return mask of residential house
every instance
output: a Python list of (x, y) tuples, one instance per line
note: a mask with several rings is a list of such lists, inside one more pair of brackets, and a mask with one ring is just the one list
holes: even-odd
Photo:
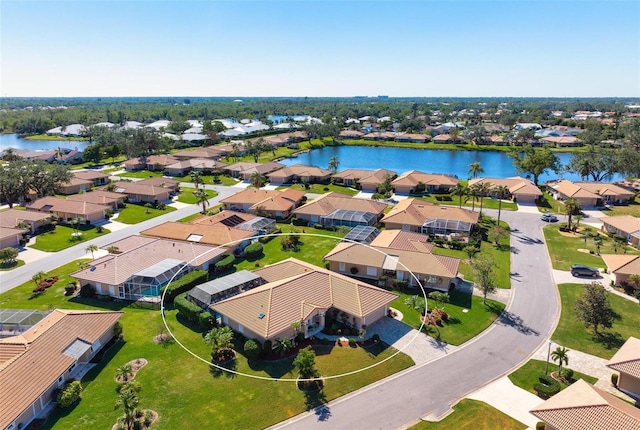
[(77, 164), (83, 162), (83, 153), (75, 149), (63, 149), (57, 152), (56, 150), (56, 155), (53, 161), (63, 164)]
[(397, 194), (408, 194), (425, 192), (430, 193), (447, 193), (459, 183), (458, 178), (453, 175), (437, 174), (426, 173), (415, 170), (411, 170), (402, 174), (392, 181), (391, 184)]
[(431, 140), (431, 135), (412, 133), (398, 133), (395, 137), (395, 142), (406, 142), (421, 143), (425, 143)]
[(114, 212), (115, 211), (124, 206), (126, 196), (120, 193), (110, 192), (102, 190), (95, 190), (89, 192), (68, 196), (67, 200), (77, 201), (110, 206)]
[(27, 232), (28, 234), (28, 229), (24, 229), (16, 227), (6, 227), (0, 226), (0, 249), (12, 247), (20, 247), (20, 241)]
[(421, 285), (425, 288), (446, 291), (454, 289), (458, 282), (459, 258), (432, 254), (433, 244), (427, 242), (428, 236), (423, 234), (398, 230), (383, 230), (368, 246), (355, 243), (341, 242), (331, 251), (322, 258), (329, 263), (332, 271), (357, 277), (378, 280), (382, 275), (395, 279), (406, 281), (411, 288)]
[(633, 192), (612, 183), (581, 181), (583, 182), (574, 182), (564, 179), (547, 182), (547, 188), (554, 198), (561, 201), (569, 198), (573, 198), (580, 202), (582, 208), (589, 208), (601, 206), (608, 204), (622, 204), (626, 203), (633, 198)]
[(581, 140), (574, 136), (548, 136), (538, 139), (542, 142), (558, 147), (573, 147), (581, 145)]
[(376, 132), (371, 132), (366, 134), (362, 137), (364, 140), (381, 141), (391, 141), (395, 139), (396, 135), (395, 133), (391, 132), (384, 132), (374, 131)]
[(356, 130), (341, 130), (338, 136), (339, 139), (362, 139), (364, 135), (364, 133)]
[(82, 180), (92, 181), (94, 187), (105, 185), (109, 184), (109, 175), (95, 170), (81, 170), (79, 171), (74, 171), (73, 174), (74, 177)]
[(36, 211), (48, 214), (54, 214), (61, 222), (67, 222), (78, 217), (82, 222), (92, 223), (100, 221), (105, 219), (108, 206), (100, 204), (89, 203), (84, 201), (71, 200), (52, 196), (48, 196), (35, 200), (25, 207), (29, 211)]
[(227, 166), (223, 169), (227, 172), (234, 178), (238, 178), (247, 181), (251, 179), (252, 174), (256, 172), (261, 175), (265, 176), (268, 174), (286, 167), (284, 164), (273, 162), (262, 163), (244, 162), (239, 162)]
[(264, 279), (257, 275), (246, 270), (242, 270), (237, 272), (226, 275), (196, 286), (188, 292), (186, 298), (190, 301), (205, 309), (211, 305), (257, 287), (266, 283)]
[(463, 240), (468, 240), (472, 230), (479, 220), (479, 212), (457, 207), (437, 205), (417, 199), (410, 198), (401, 201), (384, 216), (381, 221), (389, 229), (397, 229), (405, 231), (411, 231), (436, 236), (447, 236), (452, 239)]
[(68, 182), (59, 182), (59, 192), (64, 195), (77, 194), (77, 193), (91, 190), (94, 185), (92, 180), (87, 180), (72, 176)]
[(397, 176), (396, 172), (382, 168), (374, 171), (357, 169), (347, 169), (333, 175), (333, 179), (337, 182), (349, 187), (356, 187), (357, 184), (360, 184), (362, 190), (369, 192), (377, 192), (378, 187), (387, 179), (394, 180)]
[(508, 190), (508, 194), (502, 197), (520, 203), (534, 203), (543, 195), (540, 190), (531, 180), (517, 176), (513, 177), (507, 178), (477, 178), (469, 180), (468, 185), (470, 187), (480, 183), (487, 183), (491, 189), (489, 195), (496, 196), (495, 187), (502, 186), (506, 187)]
[(179, 161), (174, 155), (161, 154), (157, 155), (142, 156), (130, 159), (124, 162), (125, 170), (130, 171), (148, 170), (151, 171), (163, 171), (166, 167)]
[(86, 133), (86, 129), (84, 125), (78, 123), (74, 123), (76, 124), (65, 125), (53, 128), (46, 131), (46, 135), (70, 136), (81, 137)]
[(196, 149), (188, 149), (179, 151), (173, 154), (174, 157), (179, 160), (196, 159), (218, 159), (222, 157), (223, 153), (219, 149), (214, 146), (205, 147)]
[(618, 254), (603, 254), (601, 256), (607, 266), (607, 270), (610, 274), (611, 281), (616, 285), (619, 286), (629, 285), (637, 288), (634, 282), (630, 281), (630, 277), (633, 275), (640, 275), (640, 256), (636, 255)]
[(544, 422), (546, 430), (573, 430), (578, 429), (601, 430), (640, 430), (640, 410), (607, 392), (588, 384), (584, 379), (580, 379), (529, 412)]
[(462, 138), (458, 136), (455, 137), (449, 134), (445, 133), (444, 134), (440, 134), (432, 138), (433, 143), (446, 144), (455, 144), (462, 143), (464, 142)]
[(212, 159), (204, 158), (190, 158), (167, 166), (165, 170), (167, 175), (178, 176), (183, 176), (188, 174), (193, 171), (200, 172), (204, 174), (210, 174), (214, 171), (221, 171), (225, 169), (227, 165), (226, 164)]
[(213, 225), (220, 224), (228, 227), (232, 227), (248, 231), (252, 231), (257, 235), (263, 235), (271, 233), (277, 229), (275, 219), (267, 218), (246, 213), (223, 210), (213, 215), (203, 215), (190, 221), (190, 224), (199, 225)]
[(51, 409), (51, 404), (56, 401), (55, 394), (67, 382), (77, 377), (78, 371), (92, 359), (114, 336), (114, 326), (124, 313), (120, 312), (54, 310), (22, 334), (0, 339), (0, 405), (0, 428), (7, 430), (25, 429), (36, 418), (44, 418)]
[(56, 156), (57, 150), (37, 150), (19, 149), (15, 149), (14, 154), (27, 161), (42, 160), (50, 163), (54, 161)]
[(132, 236), (110, 244), (104, 248), (116, 247), (119, 253), (115, 254), (111, 253), (90, 262), (90, 266), (72, 273), (71, 277), (76, 278), (81, 285), (90, 285), (100, 294), (127, 300), (137, 300), (143, 298), (159, 298), (163, 288), (172, 280), (176, 280), (195, 269), (208, 270), (228, 252), (227, 248), (215, 247), (197, 243), (138, 236)]
[(344, 320), (356, 328), (371, 324), (387, 315), (389, 304), (398, 296), (387, 291), (296, 259), (291, 258), (252, 272), (264, 279), (267, 283), (210, 306), (215, 313), (221, 314), (222, 322), (247, 337), (256, 339), (261, 342), (283, 338), (292, 338), (294, 334), (291, 326), (291, 322), (301, 322), (301, 332), (306, 337), (310, 337), (322, 330), (331, 314), (341, 314)]
[(640, 339), (630, 336), (627, 340), (608, 362), (607, 367), (619, 372), (619, 376), (617, 384), (618, 389), (635, 398), (640, 400)]
[(138, 182), (129, 182), (119, 181), (114, 183), (116, 187), (115, 192), (126, 195), (129, 202), (134, 203), (141, 203), (146, 202), (153, 203), (164, 202), (170, 200), (171, 189), (159, 186), (149, 185), (142, 183), (142, 181)]
[(282, 191), (250, 188), (248, 188), (219, 201), (226, 210), (242, 212), (263, 213), (268, 214), (268, 217), (276, 219), (284, 219), (289, 217), (291, 213), (301, 202), (305, 194), (303, 191), (290, 188)]
[(353, 227), (357, 225), (374, 225), (382, 218), (384, 210), (387, 208), (387, 204), (373, 200), (368, 200), (358, 199), (336, 192), (329, 192), (293, 210), (293, 213), (298, 220), (305, 220), (311, 225), (318, 224), (335, 227), (342, 226)]
[(0, 211), (0, 227), (4, 227), (9, 228), (18, 227), (18, 225), (23, 225), (28, 228), (29, 232), (33, 235), (37, 230), (50, 222), (50, 215), (34, 211), (22, 210), (12, 208), (4, 211)]
[(288, 184), (296, 182), (301, 183), (307, 182), (310, 183), (326, 183), (329, 181), (332, 172), (328, 170), (312, 166), (308, 166), (300, 164), (296, 164), (272, 172), (266, 175), (271, 183), (272, 185), (281, 184)]
[(137, 184), (165, 188), (169, 190), (171, 195), (176, 194), (180, 191), (179, 184), (181, 183), (177, 180), (165, 177), (151, 177), (151, 178), (140, 180), (142, 181), (137, 181)]
[(603, 224), (603, 228), (606, 232), (615, 234), (624, 238), (629, 243), (636, 247), (640, 247), (640, 218), (629, 215), (603, 217), (600, 219)]

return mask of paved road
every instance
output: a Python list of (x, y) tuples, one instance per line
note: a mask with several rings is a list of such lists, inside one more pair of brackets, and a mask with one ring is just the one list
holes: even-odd
[(272, 428), (301, 429), (394, 429), (401, 428), (424, 417), (439, 417), (448, 411), (458, 400), (510, 371), (534, 353), (551, 334), (559, 317), (559, 298), (552, 278), (550, 261), (544, 243), (538, 214), (503, 212), (501, 217), (515, 229), (511, 239), (512, 253), (512, 299), (505, 312), (496, 324), (468, 344), (441, 358), (426, 364), (414, 367), (279, 424)]
[[(31, 279), (34, 273), (41, 271), (47, 272), (61, 265), (73, 260), (88, 257), (85, 248), (90, 244), (94, 244), (100, 247), (135, 234), (159, 224), (168, 221), (175, 221), (197, 212), (202, 208), (198, 204), (189, 206), (131, 226), (79, 244), (55, 253), (10, 271), (0, 273), (0, 294)], [(207, 185), (206, 189), (214, 189), (218, 192), (217, 196), (209, 200), (211, 206), (217, 205), (221, 199), (225, 198), (237, 192), (238, 188)]]

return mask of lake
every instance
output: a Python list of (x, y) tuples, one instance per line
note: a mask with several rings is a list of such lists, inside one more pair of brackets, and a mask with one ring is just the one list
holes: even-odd
[[(301, 164), (310, 165), (327, 169), (330, 157), (337, 156), (339, 163), (338, 170), (351, 169), (363, 169), (374, 170), (380, 168), (386, 168), (400, 173), (411, 170), (418, 170), (430, 173), (456, 174), (460, 180), (469, 178), (468, 169), (471, 163), (479, 161), (485, 172), (481, 175), (487, 177), (508, 177), (517, 175), (513, 162), (506, 152), (492, 151), (456, 151), (383, 147), (355, 146), (328, 146), (300, 154), (296, 157), (278, 161), (286, 165)], [(571, 180), (582, 180), (578, 175), (571, 173), (556, 174), (551, 171), (549, 175), (541, 175), (540, 182), (561, 177)], [(571, 158), (571, 153), (557, 153), (561, 163), (565, 165), (569, 163)], [(611, 179), (615, 181), (625, 179), (620, 175), (616, 175)]]
[(34, 150), (47, 150), (61, 148), (66, 148), (82, 150), (88, 145), (88, 141), (53, 140), (29, 140), (21, 138), (15, 134), (0, 134), (0, 151), (8, 148)]

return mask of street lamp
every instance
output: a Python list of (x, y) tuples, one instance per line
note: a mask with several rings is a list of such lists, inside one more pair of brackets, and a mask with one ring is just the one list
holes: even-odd
[(545, 370), (545, 375), (549, 374), (548, 373), (548, 369), (550, 356), (550, 351), (552, 343), (552, 341), (550, 340), (548, 340), (548, 351)]

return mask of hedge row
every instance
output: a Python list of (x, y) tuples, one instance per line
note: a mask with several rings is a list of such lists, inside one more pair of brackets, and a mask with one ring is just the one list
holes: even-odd
[(253, 258), (262, 255), (263, 251), (263, 244), (259, 242), (255, 242), (245, 247), (244, 252), (244, 256), (247, 258)]
[(208, 281), (208, 272), (203, 270), (197, 270), (191, 272), (176, 280), (170, 283), (166, 288), (165, 303), (168, 304), (174, 301), (175, 298), (180, 294), (188, 291), (195, 286)]
[(188, 321), (199, 323), (199, 318), (202, 311), (200, 307), (186, 299), (186, 293), (183, 293), (174, 298), (174, 305), (175, 309), (185, 317)]
[(224, 258), (215, 264), (215, 268), (216, 272), (223, 272), (230, 271), (233, 267), (235, 261), (235, 257), (233, 255), (229, 255)]
[(556, 380), (550, 376), (546, 375), (540, 375), (539, 378), (540, 383), (534, 384), (534, 390), (541, 396), (546, 397), (550, 397), (560, 392), (561, 388), (560, 383)]

